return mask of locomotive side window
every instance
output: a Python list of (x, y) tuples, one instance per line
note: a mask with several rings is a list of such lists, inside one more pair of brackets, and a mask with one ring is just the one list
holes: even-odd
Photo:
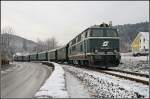
[(85, 38), (87, 38), (87, 36), (88, 32), (86, 30), (85, 34)]
[(72, 44), (72, 42), (70, 42), (69, 45), (70, 47)]
[(107, 29), (106, 32), (106, 36), (109, 37), (118, 37), (117, 30), (115, 29)]
[(78, 37), (75, 38), (76, 42), (75, 43), (79, 42), (78, 41)]
[(91, 37), (103, 37), (103, 30), (101, 29), (91, 29), (90, 36)]
[(76, 43), (76, 38), (72, 40), (72, 45)]
[(77, 42), (81, 41), (81, 35), (79, 35), (77, 41)]
[(85, 36), (85, 32), (84, 31), (81, 35), (81, 40), (84, 40)]

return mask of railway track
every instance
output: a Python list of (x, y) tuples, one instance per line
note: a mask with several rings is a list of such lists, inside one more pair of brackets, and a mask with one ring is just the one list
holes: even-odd
[(129, 74), (126, 72), (127, 73), (123, 72), (125, 73), (117, 71), (115, 70), (116, 71), (104, 70), (96, 70), (99, 72), (105, 73), (110, 75), (122, 78), (134, 81), (145, 84), (145, 85), (149, 85), (149, 78), (138, 76), (130, 74)]
[(149, 78), (149, 75), (147, 74), (138, 73), (134, 72), (126, 71), (113, 69), (107, 69), (107, 70), (119, 72), (126, 73), (133, 75), (144, 77)]
[[(145, 85), (149, 85), (149, 75), (145, 74), (141, 74), (133, 72), (125, 71), (121, 70), (111, 69), (97, 68), (87, 67), (81, 66), (77, 66), (77, 67), (86, 69), (95, 71), (107, 74), (118, 77), (133, 81), (140, 82), (138, 83), (143, 83)], [(73, 66), (72, 64), (71, 66)]]

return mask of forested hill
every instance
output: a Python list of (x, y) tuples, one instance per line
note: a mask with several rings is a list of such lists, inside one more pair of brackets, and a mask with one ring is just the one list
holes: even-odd
[(13, 54), (17, 52), (23, 52), (21, 53), (26, 52), (32, 52), (32, 51), (37, 44), (36, 42), (29, 40), (26, 39), (22, 37), (12, 34), (4, 33), (3, 35), (2, 33), (3, 42), (4, 40), (7, 45), (6, 41), (7, 43), (9, 41), (10, 44), (9, 45), (10, 47), (9, 48), (11, 52), (11, 54)]
[(130, 48), (132, 42), (138, 33), (139, 32), (149, 32), (150, 28), (150, 23), (148, 22), (142, 22), (140, 23), (132, 24), (128, 24), (113, 26), (116, 27), (118, 29), (120, 37), (120, 45), (121, 49), (119, 49), (123, 52), (126, 52), (130, 50), (131, 50), (131, 46)]

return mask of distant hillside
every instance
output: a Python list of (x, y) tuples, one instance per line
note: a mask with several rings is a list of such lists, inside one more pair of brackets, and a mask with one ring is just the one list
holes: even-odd
[(118, 29), (120, 37), (120, 44), (121, 50), (122, 52), (126, 52), (130, 50), (132, 49), (130, 47), (132, 42), (138, 33), (138, 32), (142, 31), (143, 32), (149, 32), (150, 31), (149, 27), (150, 29), (150, 25), (149, 22), (143, 22), (139, 23), (133, 24), (128, 24), (113, 26), (116, 27)]
[(2, 37), (3, 37), (7, 38), (6, 37), (8, 38), (9, 35), (10, 41), (10, 44), (12, 53), (20, 52), (23, 53), (21, 52), (25, 53), (32, 52), (32, 51), (35, 47), (35, 46), (38, 44), (30, 40), (28, 40), (19, 36), (10, 34), (8, 35), (7, 33), (3, 34), (2, 33)]

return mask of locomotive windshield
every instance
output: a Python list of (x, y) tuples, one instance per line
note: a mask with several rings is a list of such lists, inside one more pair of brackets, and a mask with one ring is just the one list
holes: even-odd
[[(105, 30), (106, 36), (107, 37), (117, 37), (118, 35), (117, 30), (115, 29), (107, 29)], [(104, 34), (104, 36), (105, 36), (105, 35)]]
[(109, 29), (111, 28), (107, 29), (109, 28), (105, 29), (101, 29), (97, 28), (98, 29), (91, 29), (90, 36), (91, 37), (118, 37), (118, 34), (116, 29)]
[(103, 37), (103, 30), (101, 29), (91, 29), (90, 36), (93, 37)]

